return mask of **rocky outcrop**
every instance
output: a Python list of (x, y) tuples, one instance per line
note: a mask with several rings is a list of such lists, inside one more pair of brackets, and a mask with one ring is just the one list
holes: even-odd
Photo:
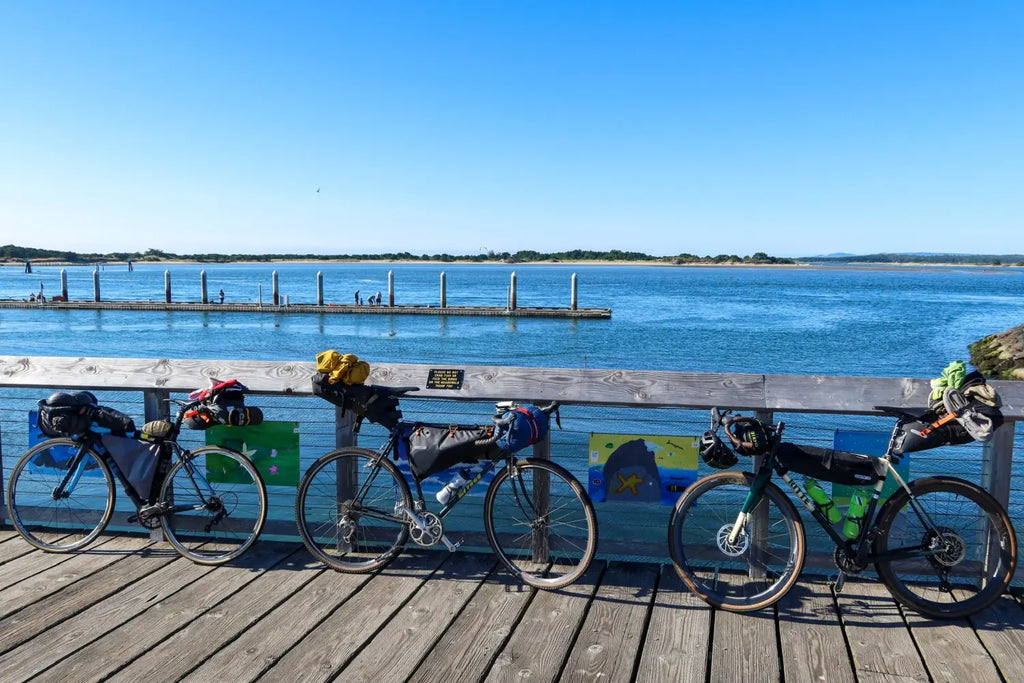
[(971, 362), (984, 376), (999, 379), (1013, 379), (1024, 380), (1024, 324), (1000, 333), (994, 334), (984, 338), (968, 346), (970, 352)]

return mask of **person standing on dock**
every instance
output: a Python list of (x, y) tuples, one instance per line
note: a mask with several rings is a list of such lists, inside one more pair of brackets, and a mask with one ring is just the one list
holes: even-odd
[(225, 294), (223, 289), (219, 289), (219, 299), (221, 304), (225, 303), (224, 302)]
[(359, 290), (356, 290), (354, 294), (354, 302), (357, 306), (359, 303)]

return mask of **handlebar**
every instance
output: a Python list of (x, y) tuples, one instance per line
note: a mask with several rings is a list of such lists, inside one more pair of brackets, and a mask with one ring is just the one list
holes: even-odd
[[(507, 417), (502, 417), (520, 404), (514, 401), (503, 401), (495, 403), (496, 413), (490, 418), (495, 427), (493, 435), (487, 438), (478, 440), (474, 444), (480, 447), (484, 447), (498, 441), (508, 426), (516, 419), (514, 414)], [(553, 401), (546, 406), (534, 405), (541, 411), (548, 415), (555, 414), (556, 424), (561, 427), (558, 409), (560, 405), (558, 401)]]

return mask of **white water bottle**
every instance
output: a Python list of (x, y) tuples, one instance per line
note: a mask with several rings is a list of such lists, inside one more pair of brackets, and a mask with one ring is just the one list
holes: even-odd
[(459, 490), (468, 482), (470, 473), (468, 469), (461, 469), (452, 480), (441, 489), (436, 495), (436, 499), (443, 505), (447, 505), (454, 497)]

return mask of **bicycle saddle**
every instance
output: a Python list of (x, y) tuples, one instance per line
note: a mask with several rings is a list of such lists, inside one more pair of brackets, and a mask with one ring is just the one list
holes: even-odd
[(910, 408), (886, 406), (873, 406), (874, 410), (879, 411), (891, 416), (899, 418), (904, 418), (913, 421), (919, 420), (923, 416), (931, 411), (927, 408)]

